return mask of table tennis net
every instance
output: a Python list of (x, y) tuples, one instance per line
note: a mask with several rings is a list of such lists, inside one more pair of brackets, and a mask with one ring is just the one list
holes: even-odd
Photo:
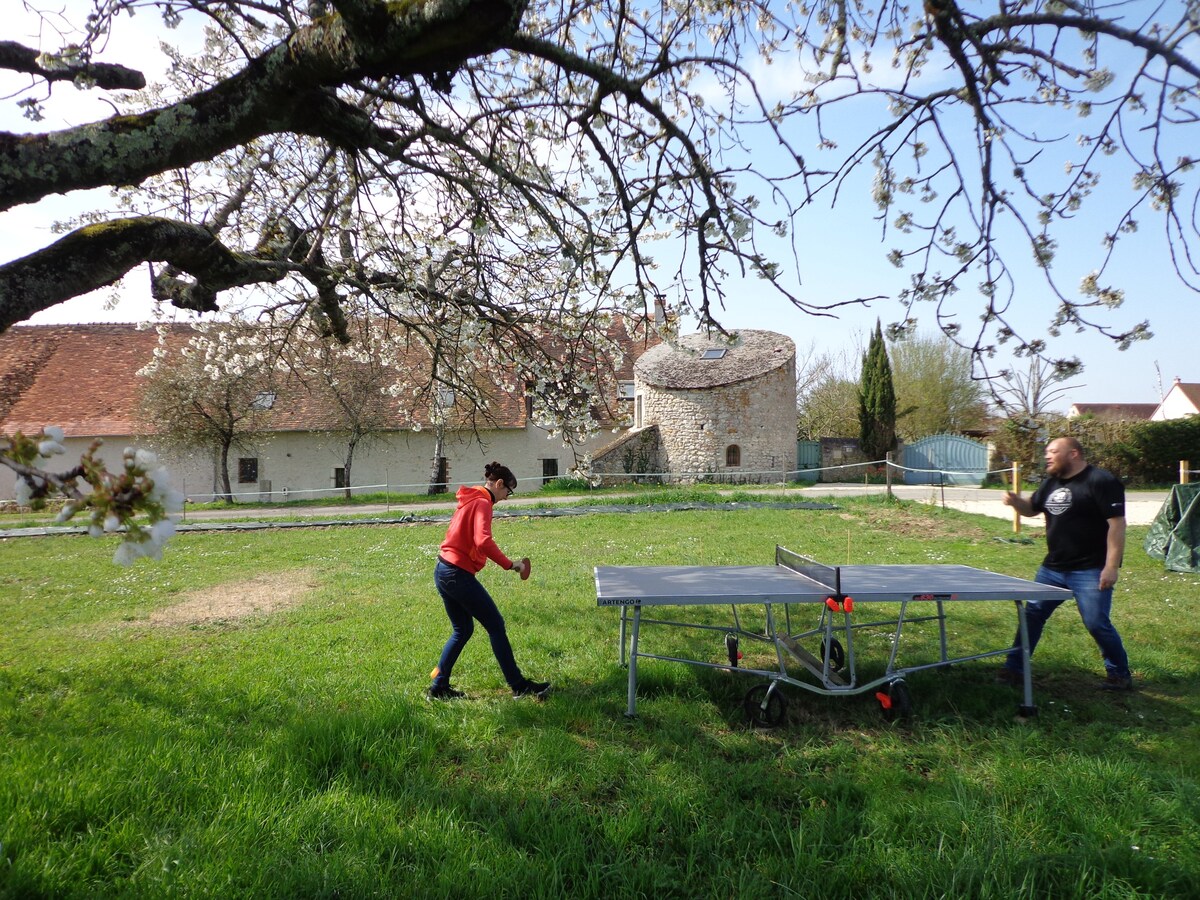
[(840, 590), (840, 574), (837, 568), (818, 563), (810, 558), (776, 545), (775, 564), (781, 566), (798, 573), (828, 588), (835, 593)]

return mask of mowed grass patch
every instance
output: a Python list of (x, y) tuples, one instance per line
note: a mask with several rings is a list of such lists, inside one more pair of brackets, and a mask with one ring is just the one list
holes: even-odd
[[(993, 660), (910, 676), (916, 715), (909, 724), (888, 724), (869, 697), (819, 697), (792, 687), (784, 726), (768, 732), (748, 727), (740, 703), (754, 679), (665, 662), (641, 663), (638, 719), (624, 718), (626, 673), (617, 663), (617, 610), (596, 608), (593, 565), (771, 563), (776, 542), (831, 562), (963, 563), (1029, 577), (1043, 554), (1042, 543), (1014, 543), (1008, 522), (866, 497), (829, 510), (750, 510), (506, 519), (495, 524), (500, 546), (535, 563), (529, 583), (491, 568), (482, 575), (506, 617), (518, 660), (529, 675), (556, 683), (547, 703), (511, 701), (480, 628), (454, 673), (468, 701), (431, 705), (421, 696), (448, 630), (431, 574), (444, 526), (366, 526), (179, 535), (160, 563), (115, 568), (108, 542), (72, 536), (0, 541), (0, 893), (6, 896), (414, 896), (1190, 897), (1200, 895), (1198, 576), (1165, 573), (1139, 549), (1145, 529), (1133, 529), (1115, 608), (1142, 689), (1126, 696), (1099, 693), (1099, 655), (1070, 605), (1053, 617), (1035, 661), (1037, 719), (1016, 720), (1017, 692), (992, 682)], [(1007, 604), (965, 604), (951, 609), (951, 640), (999, 647), (1016, 623)], [(235, 604), (222, 616), (178, 615), (201, 598), (244, 598), (265, 585), (289, 596), (288, 604)], [(722, 634), (663, 634), (689, 652), (721, 657)], [(914, 653), (936, 636), (914, 628)], [(863, 651), (860, 666), (882, 665), (882, 655)]]

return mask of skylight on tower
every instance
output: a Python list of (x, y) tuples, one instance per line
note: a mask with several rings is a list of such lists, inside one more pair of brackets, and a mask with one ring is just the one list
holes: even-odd
[(706, 360), (716, 360), (721, 359), (726, 355), (727, 350), (723, 348), (711, 348), (703, 351), (701, 355), (701, 359)]

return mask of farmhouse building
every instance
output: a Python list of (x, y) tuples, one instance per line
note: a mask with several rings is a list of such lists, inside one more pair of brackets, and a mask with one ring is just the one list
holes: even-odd
[[(156, 450), (186, 496), (201, 502), (220, 492), (216, 452), (174, 453), (156, 439), (156, 427), (140, 413), (144, 379), (137, 374), (152, 360), (159, 341), (158, 333), (131, 325), (18, 326), (0, 334), (0, 433), (35, 433), (53, 424), (65, 430), (67, 455), (51, 460), (51, 468), (66, 469), (98, 438), (104, 442), (99, 455), (111, 469), (118, 468), (124, 447), (135, 446)], [(599, 395), (589, 401), (602, 429), (599, 434), (571, 448), (541, 425), (532, 383), (520, 372), (480, 372), (487, 407), (481, 412), (445, 391), (439, 398), (447, 408), (440, 479), (452, 486), (479, 481), (486, 461), (503, 460), (526, 485), (569, 473), (577, 456), (611, 440), (612, 430), (632, 424), (633, 359), (660, 340), (650, 327), (615, 321), (603, 333), (618, 347), (615, 356), (596, 348), (594, 358), (581, 362), (577, 352), (571, 365), (590, 369)], [(230, 484), (237, 499), (274, 501), (329, 496), (346, 486), (347, 439), (332, 403), (298, 379), (289, 379), (262, 395), (264, 426), (229, 455)], [(355, 488), (421, 493), (430, 485), (437, 429), (430, 412), (412, 392), (404, 392), (389, 405), (391, 420), (358, 448), (353, 458), (352, 483)], [(171, 327), (167, 343), (179, 348), (195, 334), (187, 325)], [(14, 498), (14, 478), (0, 478), (0, 500)]]

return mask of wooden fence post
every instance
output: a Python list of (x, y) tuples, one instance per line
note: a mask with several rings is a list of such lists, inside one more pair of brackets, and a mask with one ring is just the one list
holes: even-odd
[(1181, 460), (1179, 464), (1179, 478), (1180, 484), (1185, 484), (1189, 483), (1190, 477), (1190, 462), (1186, 460)]
[[(1019, 496), (1021, 491), (1020, 480), (1020, 462), (1014, 461), (1012, 469), (1012, 488), (1014, 493)], [(1014, 506), (1013, 511), (1013, 530), (1014, 534), (1020, 534), (1021, 528), (1021, 516), (1019, 511)]]

